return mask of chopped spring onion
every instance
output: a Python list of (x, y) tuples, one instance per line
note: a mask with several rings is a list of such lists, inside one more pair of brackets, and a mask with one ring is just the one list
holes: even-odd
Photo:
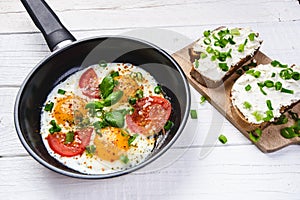
[(241, 68), (245, 71), (248, 71), (249, 69), (249, 65), (246, 65)]
[(218, 58), (214, 55), (211, 56), (211, 61), (214, 61)]
[(251, 109), (252, 105), (248, 102), (246, 100), (243, 104), (246, 109)]
[(190, 110), (190, 114), (192, 119), (197, 119), (197, 111), (195, 110)]
[(300, 79), (300, 73), (298, 72), (293, 72), (292, 74), (292, 78), (297, 81)]
[(295, 91), (291, 90), (285, 88), (281, 88), (281, 92), (289, 94), (294, 94), (294, 92)]
[(276, 76), (276, 73), (273, 72), (271, 76), (272, 78)]
[(276, 120), (278, 121), (274, 122), (275, 125), (286, 124), (288, 122), (288, 118), (283, 114)]
[(251, 86), (248, 84), (245, 88), (246, 92), (247, 91), (251, 90)]
[(199, 66), (199, 62), (196, 58), (194, 64), (195, 68), (198, 68)]
[(282, 87), (282, 83), (278, 81), (275, 83), (275, 90), (279, 91), (279, 89), (280, 91)]
[(207, 30), (203, 32), (204, 37), (206, 37), (210, 36), (211, 32), (210, 30)]
[(221, 134), (220, 136), (219, 134), (218, 140), (223, 144), (227, 143), (227, 140), (226, 136), (225, 136)]
[(228, 42), (232, 45), (233, 45), (237, 43), (233, 40), (233, 36), (232, 36), (228, 38)]
[(271, 121), (269, 120), (273, 119), (274, 115), (273, 116), (273, 111), (272, 110), (268, 110), (267, 112), (266, 110), (266, 115), (268, 115), (264, 118), (262, 119), (265, 121)]
[(143, 90), (140, 89), (136, 91), (136, 97), (139, 99), (143, 98)]
[(254, 41), (255, 35), (255, 33), (250, 33), (248, 36), (248, 37), (250, 41)]
[(126, 164), (130, 161), (129, 160), (128, 156), (124, 155), (121, 155), (120, 157), (120, 161), (121, 161), (125, 164)]
[(203, 59), (207, 57), (207, 54), (202, 52), (200, 54), (200, 58)]
[(291, 116), (293, 120), (298, 121), (299, 119), (299, 117), (297, 113), (290, 111), (288, 111), (289, 115)]
[(99, 62), (99, 66), (104, 68), (107, 67), (108, 64), (107, 63), (105, 60), (100, 60)]
[(262, 134), (262, 130), (258, 128), (258, 129), (255, 130), (249, 133), (249, 138), (254, 142), (258, 142)]
[(211, 44), (211, 39), (210, 38), (206, 38), (203, 40), (204, 44), (208, 45)]
[(63, 95), (67, 92), (65, 90), (59, 89), (58, 90), (58, 94), (61, 94)]
[(212, 47), (208, 46), (206, 49), (207, 52), (210, 53), (214, 53), (214, 51)]
[(230, 34), (235, 35), (240, 35), (240, 32), (238, 28), (235, 28), (230, 30)]
[(96, 150), (96, 146), (94, 145), (88, 145), (90, 146), (86, 146), (85, 149), (88, 155), (93, 155), (94, 154)]
[(130, 146), (134, 140), (138, 137), (138, 134), (133, 134), (135, 135), (130, 136), (128, 140), (128, 145)]
[(260, 112), (256, 111), (255, 110), (252, 114), (255, 118), (258, 123), (260, 121), (263, 120), (263, 116)]
[(256, 71), (252, 69), (250, 70), (249, 70), (245, 73), (253, 76), (256, 78), (259, 78), (261, 74), (261, 72), (260, 71)]
[(272, 66), (275, 67), (279, 65), (281, 63), (279, 61), (275, 60), (274, 59), (271, 63)]
[(50, 134), (52, 134), (56, 132), (60, 132), (61, 130), (61, 129), (57, 123), (56, 124), (55, 120), (51, 120), (50, 123), (52, 126), (49, 130)]
[(281, 136), (282, 136), (287, 139), (290, 139), (295, 137), (299, 135), (295, 133), (294, 127), (286, 127), (282, 129), (281, 130), (280, 132)]
[(168, 120), (164, 127), (165, 131), (167, 131), (171, 129), (174, 124), (172, 121)]
[(162, 89), (160, 85), (158, 85), (154, 88), (154, 92), (157, 94), (160, 94), (162, 91)]
[(65, 144), (69, 144), (73, 142), (74, 140), (74, 132), (72, 131), (70, 131), (66, 133), (66, 136), (64, 144), (65, 142)]
[(268, 88), (272, 88), (274, 86), (274, 82), (270, 80), (266, 80), (264, 83), (264, 87), (265, 86)]
[(265, 83), (257, 83), (257, 84), (259, 87), (261, 92), (265, 95), (267, 95), (267, 93), (263, 90), (264, 84)]
[(292, 78), (293, 70), (290, 68), (286, 68), (288, 69), (284, 69), (280, 71), (279, 75), (282, 79), (287, 80), (291, 79)]
[(128, 98), (128, 102), (131, 106), (132, 105), (136, 104), (137, 98), (135, 97), (130, 97)]
[(244, 43), (239, 45), (238, 50), (238, 52), (244, 52), (244, 49), (247, 43), (248, 39), (245, 39)]
[(270, 100), (266, 100), (266, 103), (269, 110), (273, 110), (272, 105)]
[(112, 78), (116, 78), (115, 77), (119, 76), (119, 72), (117, 71), (112, 71), (110, 75), (111, 75)]
[(207, 100), (205, 96), (201, 96), (200, 99), (200, 104), (204, 104), (202, 103), (206, 102), (206, 100)]
[(45, 111), (50, 112), (51, 112), (54, 106), (54, 103), (52, 102), (50, 102), (46, 104), (44, 108)]
[(220, 67), (222, 71), (228, 71), (229, 69), (228, 65), (226, 64), (228, 63), (219, 63), (219, 67)]

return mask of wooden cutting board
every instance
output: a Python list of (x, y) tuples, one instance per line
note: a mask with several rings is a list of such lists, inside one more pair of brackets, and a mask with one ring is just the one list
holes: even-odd
[[(230, 92), (234, 82), (241, 75), (234, 73), (220, 86), (216, 88), (208, 88), (200, 84), (191, 77), (190, 72), (192, 68), (192, 64), (190, 60), (189, 50), (195, 43), (195, 42), (191, 44), (173, 54), (172, 56), (179, 64), (188, 78), (189, 82), (201, 95), (205, 96), (207, 100), (239, 130), (243, 134), (258, 147), (261, 151), (266, 153), (275, 151), (289, 145), (294, 144), (300, 143), (300, 137), (296, 137), (292, 139), (286, 139), (280, 135), (280, 129), (285, 126), (289, 126), (293, 124), (293, 120), (289, 120), (287, 124), (281, 125), (275, 125), (271, 123), (267, 124), (262, 127), (262, 135), (257, 142), (253, 142), (249, 137), (249, 132), (254, 130), (258, 127), (251, 124), (246, 121), (242, 118), (241, 114), (237, 112), (232, 105), (230, 98)], [(254, 57), (258, 64), (266, 64), (272, 61), (269, 57), (262, 53), (259, 51)], [(292, 111), (297, 113), (300, 117), (300, 102), (291, 108)], [(286, 111), (285, 115), (290, 118)], [(245, 63), (246, 65), (250, 63)]]

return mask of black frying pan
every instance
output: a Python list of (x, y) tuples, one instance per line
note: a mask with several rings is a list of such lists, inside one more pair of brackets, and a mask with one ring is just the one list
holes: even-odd
[[(179, 65), (175, 62), (173, 58), (160, 48), (147, 42), (132, 38), (116, 36), (104, 37), (97, 37), (76, 41), (69, 31), (63, 26), (55, 14), (43, 0), (21, 0), (26, 9), (36, 25), (42, 32), (52, 53), (38, 64), (27, 77), (21, 87), (16, 99), (14, 116), (16, 129), (19, 137), (23, 145), (32, 157), (43, 165), (52, 170), (65, 175), (81, 178), (106, 178), (126, 174), (146, 165), (160, 156), (174, 143), (182, 131), (186, 123), (188, 117), (190, 106), (190, 92), (187, 80)], [(169, 98), (173, 108), (171, 118), (175, 125), (160, 143), (157, 144), (152, 153), (145, 161), (138, 165), (124, 171), (102, 175), (93, 175), (83, 174), (67, 167), (61, 164), (49, 155), (43, 144), (42, 139), (39, 133), (40, 127), (40, 116), (42, 107), (50, 91), (59, 83), (75, 72), (83, 69), (91, 65), (99, 62), (99, 60), (104, 60), (108, 62), (113, 62), (130, 63), (143, 68), (152, 74), (161, 85)]]

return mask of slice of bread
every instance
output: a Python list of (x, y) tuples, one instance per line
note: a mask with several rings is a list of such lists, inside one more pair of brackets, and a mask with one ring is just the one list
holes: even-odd
[(252, 59), (254, 55), (258, 52), (262, 42), (259, 38), (259, 34), (254, 32), (248, 28), (239, 28), (229, 29), (225, 27), (220, 27), (212, 31), (205, 31), (203, 35), (189, 51), (190, 59), (193, 64), (192, 69), (190, 73), (193, 78), (202, 85), (210, 88), (214, 88), (220, 86), (231, 74), (248, 61)]
[(288, 109), (289, 109), (299, 102), (300, 98), (299, 88), (300, 80), (300, 67), (295, 65), (289, 66), (280, 64), (278, 61), (274, 61), (268, 64), (261, 64), (247, 71), (235, 81), (232, 87), (231, 92), (232, 112), (235, 113), (248, 124), (260, 127), (260, 128), (264, 127), (266, 123), (274, 122)]

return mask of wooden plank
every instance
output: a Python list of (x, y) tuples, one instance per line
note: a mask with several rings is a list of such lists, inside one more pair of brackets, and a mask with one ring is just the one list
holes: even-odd
[[(247, 193), (247, 199), (257, 198), (264, 199), (297, 199), (300, 192), (300, 188), (295, 186), (300, 185), (300, 176), (299, 161), (294, 159), (298, 156), (298, 147), (294, 146), (274, 154), (262, 154), (252, 146), (236, 146), (226, 147), (222, 146), (213, 149), (209, 155), (204, 158), (200, 159), (199, 154), (202, 148), (176, 149), (171, 149), (163, 156), (146, 167), (135, 172), (127, 175), (111, 179), (99, 180), (82, 180), (66, 177), (55, 173), (45, 168), (29, 157), (0, 158), (1, 173), (0, 182), (0, 199), (75, 199), (98, 198), (100, 191), (102, 199), (138, 199), (141, 197), (144, 199), (198, 199), (202, 198), (207, 199), (237, 199), (244, 198)], [(247, 152), (246, 155), (240, 152)]]
[[(147, 3), (147, 1), (134, 1), (115, 4), (111, 4), (107, 7), (99, 5), (92, 6), (83, 6), (83, 9), (77, 9), (84, 4), (79, 4), (72, 1), (66, 5), (56, 1), (49, 1), (50, 6), (52, 6), (54, 10), (58, 9), (56, 13), (64, 24), (72, 30), (93, 30), (100, 27), (104, 29), (119, 28), (156, 27), (162, 27), (196, 25), (206, 24), (215, 25), (229, 23), (243, 23), (280, 22), (300, 19), (300, 14), (298, 11), (298, 3), (296, 0), (292, 1), (266, 1), (260, 0), (248, 2), (246, 1), (233, 1), (229, 3), (226, 1), (220, 1), (216, 4), (215, 1), (195, 1), (182, 3), (177, 0), (177, 3), (162, 4), (160, 1), (154, 1), (155, 3)], [(5, 12), (4, 9), (0, 15), (0, 25), (6, 25), (1, 27), (0, 33), (33, 32), (37, 32), (37, 29), (32, 22), (25, 10), (18, 4), (15, 11)], [(217, 14), (212, 17), (212, 10)], [(6, 2), (3, 8), (9, 7)], [(123, 8), (125, 4), (129, 9)]]
[[(0, 85), (20, 85), (28, 74), (37, 63), (50, 53), (40, 33), (36, 34), (22, 34), (0, 35)], [(300, 21), (296, 21), (294, 22), (270, 23), (255, 24), (235, 24), (230, 26), (248, 27), (249, 26), (261, 33), (260, 34), (264, 41), (261, 50), (269, 56), (269, 57), (277, 59), (284, 63), (294, 64), (292, 63), (300, 64), (300, 59), (299, 55), (300, 49), (299, 30), (296, 28), (300, 26)], [(172, 53), (184, 47), (188, 44), (200, 37), (205, 29), (211, 29), (216, 27), (211, 25), (212, 26), (189, 26), (164, 29), (137, 29), (115, 30), (107, 30), (85, 31), (74, 32), (74, 34), (78, 39), (92, 36), (107, 35), (111, 34), (112, 35), (128, 35), (151, 42)], [(168, 36), (165, 37), (160, 37), (161, 34)], [(152, 36), (147, 32), (152, 31)]]

